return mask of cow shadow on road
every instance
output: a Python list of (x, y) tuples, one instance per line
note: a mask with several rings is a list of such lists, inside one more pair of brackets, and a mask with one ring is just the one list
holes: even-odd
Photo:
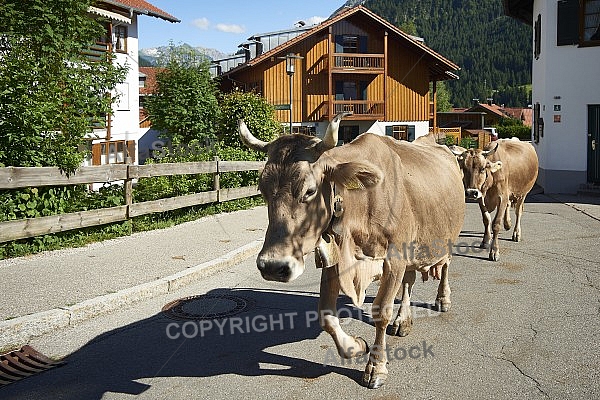
[(212, 387), (228, 383), (228, 375), (315, 378), (334, 372), (359, 382), (363, 372), (356, 369), (322, 364), (323, 350), (316, 343), (297, 344), (282, 351), (273, 347), (317, 338), (322, 332), (316, 316), (318, 297), (316, 293), (297, 292), (256, 289), (216, 289), (207, 294), (234, 296), (245, 299), (252, 307), (227, 319), (195, 321), (175, 320), (167, 317), (161, 312), (153, 316), (97, 336), (80, 349), (66, 358), (66, 365), (23, 380), (0, 389), (0, 398), (23, 398), (100, 399), (108, 392), (140, 395), (156, 384), (163, 390), (169, 386), (163, 378), (188, 377), (199, 378), (223, 376), (222, 381), (209, 380)]

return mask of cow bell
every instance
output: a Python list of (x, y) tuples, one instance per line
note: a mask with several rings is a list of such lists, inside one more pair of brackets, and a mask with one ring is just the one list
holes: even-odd
[(319, 243), (315, 251), (315, 259), (317, 268), (328, 268), (333, 266), (339, 263), (340, 257), (339, 249), (332, 234), (327, 232), (322, 235)]
[(343, 203), (343, 199), (340, 195), (336, 195), (334, 199), (334, 203), (333, 210), (334, 217), (338, 218), (342, 215), (344, 210)]

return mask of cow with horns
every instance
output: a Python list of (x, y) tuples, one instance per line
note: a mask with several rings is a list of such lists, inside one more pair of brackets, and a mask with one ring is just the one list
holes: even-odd
[[(490, 247), (489, 259), (496, 262), (499, 258), (498, 236), (502, 224), (507, 231), (511, 228), (510, 205), (514, 205), (516, 217), (512, 240), (517, 242), (521, 240), (521, 219), (525, 198), (536, 182), (538, 171), (538, 159), (534, 147), (529, 143), (514, 139), (501, 139), (490, 144), (486, 150), (476, 149), (466, 149), (452, 145), (451, 150), (457, 158), (463, 173), (463, 181), (466, 199), (478, 201), (484, 224), (484, 235), (480, 248)], [(495, 218), (491, 221), (491, 213), (496, 210)]]
[[(259, 180), (259, 188), (267, 203), (269, 221), (263, 246), (257, 258), (257, 266), (265, 280), (288, 282), (300, 276), (305, 269), (304, 257), (314, 249), (318, 267), (322, 267), (319, 307), (320, 324), (332, 337), (341, 357), (348, 358), (370, 353), (362, 381), (369, 388), (379, 388), (387, 379), (386, 328), (393, 321), (392, 332), (401, 336), (408, 334), (412, 325), (410, 297), (417, 270), (426, 279), (428, 274), (440, 280), (435, 304), (440, 311), (448, 311), (451, 305), (448, 269), (452, 254), (452, 245), (458, 237), (463, 223), (465, 206), (460, 170), (456, 159), (446, 146), (439, 146), (429, 135), (411, 143), (369, 133), (362, 134), (349, 144), (337, 147), (339, 125), (344, 114), (337, 114), (330, 123), (323, 139), (299, 134), (284, 135), (271, 142), (263, 142), (252, 135), (243, 121), (239, 121), (239, 133), (243, 142), (250, 148), (267, 153), (268, 158)], [(364, 339), (351, 336), (344, 332), (337, 317), (336, 300), (341, 291), (350, 297), (356, 306), (364, 304), (366, 287), (376, 279), (382, 281), (371, 308), (376, 328), (375, 344), (370, 348)], [(402, 288), (402, 300), (397, 316), (393, 320), (393, 303)]]

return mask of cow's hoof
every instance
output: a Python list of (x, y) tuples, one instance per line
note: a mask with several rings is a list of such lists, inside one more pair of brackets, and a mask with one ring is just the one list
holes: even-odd
[[(384, 385), (387, 379), (388, 374), (387, 369), (384, 365), (383, 368), (379, 368), (370, 362), (369, 362), (366, 367), (362, 380), (362, 385), (370, 389), (376, 389)], [(376, 370), (380, 370), (379, 372)]]
[(398, 336), (403, 337), (407, 336), (410, 332), (413, 324), (412, 317), (410, 317), (401, 322), (400, 318), (397, 318), (393, 325), (392, 330), (392, 334)]
[(513, 233), (512, 240), (515, 242), (519, 242), (521, 239), (521, 235), (517, 233)]
[(440, 312), (447, 312), (450, 310), (451, 306), (451, 302), (449, 301), (445, 301), (440, 299), (436, 299), (435, 306), (437, 311)]
[(485, 249), (489, 248), (490, 242), (485, 240), (483, 240), (480, 245), (479, 247), (483, 249)]
[(499, 253), (496, 249), (496, 251), (492, 250), (489, 255), (489, 260), (491, 261), (495, 261), (495, 262), (499, 260)]

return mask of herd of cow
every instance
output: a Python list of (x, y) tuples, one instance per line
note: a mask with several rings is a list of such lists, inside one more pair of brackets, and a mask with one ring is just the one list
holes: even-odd
[[(345, 114), (338, 114), (330, 123), (323, 139), (298, 134), (284, 135), (270, 142), (261, 141), (252, 135), (243, 121), (239, 121), (239, 133), (243, 142), (252, 149), (267, 153), (268, 158), (259, 180), (259, 188), (267, 204), (269, 220), (263, 247), (257, 258), (257, 266), (264, 279), (289, 283), (304, 272), (304, 257), (314, 250), (317, 266), (322, 268), (319, 305), (320, 324), (332, 337), (341, 357), (348, 358), (371, 353), (361, 382), (369, 388), (379, 388), (387, 379), (386, 329), (392, 322), (392, 333), (407, 336), (412, 326), (410, 295), (418, 270), (425, 281), (430, 276), (440, 280), (435, 305), (440, 312), (448, 311), (451, 307), (448, 268), (452, 257), (451, 246), (420, 253), (415, 257), (390, 257), (390, 248), (397, 249), (408, 243), (427, 249), (435, 243), (455, 243), (462, 229), (465, 211), (465, 197), (479, 202), (485, 229), (481, 247), (490, 247), (489, 260), (499, 260), (498, 237), (501, 226), (508, 230), (511, 226), (510, 205), (514, 205), (516, 216), (513, 241), (521, 239), (520, 221), (525, 197), (536, 181), (538, 168), (537, 156), (531, 144), (513, 139), (503, 139), (493, 142), (486, 151), (438, 145), (430, 134), (412, 142), (400, 141), (386, 136), (364, 133), (348, 144), (337, 146), (339, 125)], [(341, 290), (359, 307), (364, 303), (366, 286), (378, 279), (381, 284), (372, 305), (372, 315), (376, 329), (375, 343), (370, 347), (363, 338), (348, 335), (341, 327), (337, 315), (336, 302)], [(393, 318), (394, 299), (401, 292), (402, 300), (397, 316)], [(495, 209), (496, 213), (492, 222), (491, 214)]]

